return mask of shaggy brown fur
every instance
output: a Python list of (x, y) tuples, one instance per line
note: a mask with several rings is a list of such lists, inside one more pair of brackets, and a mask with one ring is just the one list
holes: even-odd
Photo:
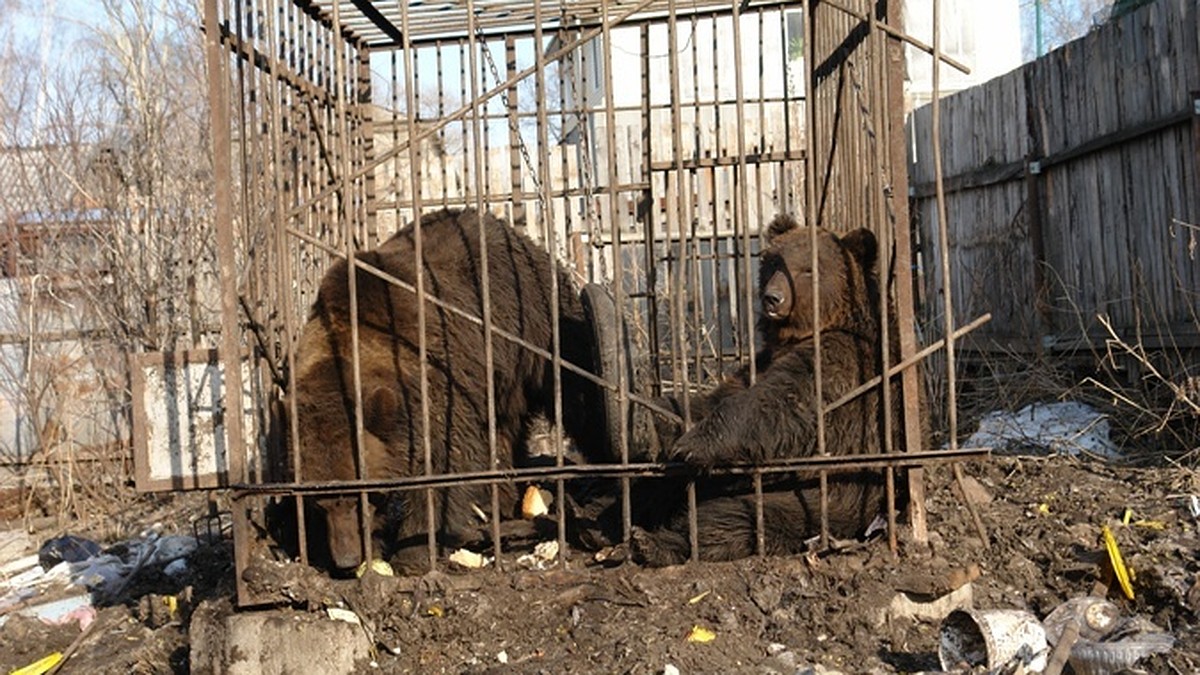
[[(755, 463), (782, 458), (811, 456), (817, 453), (815, 353), (812, 325), (812, 231), (781, 215), (771, 224), (769, 246), (761, 255), (759, 292), (762, 309), (759, 326), (765, 345), (756, 357), (757, 381), (751, 386), (747, 369), (730, 376), (708, 396), (692, 404), (699, 422), (668, 446), (668, 457), (689, 463), (702, 472), (718, 464)], [(880, 372), (881, 333), (878, 285), (875, 272), (877, 244), (872, 232), (860, 230), (841, 236), (819, 228), (816, 234), (819, 275), (822, 398), (828, 405)], [(756, 548), (754, 506), (744, 481), (725, 479), (701, 484), (698, 511), (701, 559), (731, 559), (752, 554)], [(764, 504), (768, 552), (797, 551), (804, 539), (819, 531), (819, 493), (814, 479), (795, 476), (780, 478), (770, 485)], [(829, 523), (833, 536), (852, 537), (861, 534), (883, 507), (884, 489), (881, 471), (830, 475)], [(879, 387), (825, 416), (826, 451), (835, 455), (878, 453), (883, 450), (883, 419)], [(636, 555), (649, 564), (674, 564), (688, 559), (686, 507), (677, 495), (664, 511), (662, 495), (654, 498), (632, 543)]]
[[(365, 467), (356, 468), (351, 341), (347, 264), (343, 260), (329, 269), (300, 340), (295, 392), (300, 448), (298, 454), (305, 481), (425, 475), (417, 306), (415, 294), (360, 269), (356, 273), (359, 350), (362, 389)], [(487, 370), (482, 326), (432, 303), (426, 305), (427, 377), (431, 473), (489, 470)], [(556, 268), (548, 253), (492, 216), (485, 214), (492, 325), (547, 351), (552, 351), (551, 274), (559, 273), (561, 346), (564, 360), (587, 367), (592, 357), (591, 339), (578, 296), (568, 276)], [(483, 316), (479, 229), (480, 217), (475, 211), (446, 210), (422, 217), (425, 292), (474, 316)], [(495, 334), (493, 351), (498, 468), (513, 467), (516, 442), (530, 417), (541, 414), (553, 420), (553, 371), (546, 358)], [(435, 527), (441, 543), (456, 547), (477, 531), (471, 504), (487, 509), (491, 490), (486, 486), (460, 486), (436, 492)], [(349, 569), (360, 562), (362, 546), (356, 498), (315, 499), (326, 520), (332, 566)], [(357, 259), (412, 285), (416, 285), (414, 228), (411, 224), (376, 249), (359, 253)], [(563, 371), (565, 427), (581, 445), (589, 442), (587, 414), (597, 406), (596, 394), (579, 377)], [(399, 491), (398, 526), (394, 535), (400, 549), (424, 544), (426, 525), (425, 492)], [(402, 552), (398, 561), (403, 571), (419, 571), (425, 552), (415, 548)], [(504, 487), (504, 502), (513, 501), (512, 486)]]

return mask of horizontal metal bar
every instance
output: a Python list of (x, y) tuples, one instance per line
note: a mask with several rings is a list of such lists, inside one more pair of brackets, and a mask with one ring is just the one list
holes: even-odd
[[(892, 366), (888, 372), (889, 378), (894, 376), (924, 360), (927, 356), (944, 347), (947, 341), (943, 338), (927, 346), (903, 361)], [(826, 414), (841, 407), (862, 394), (880, 384), (881, 376), (876, 376), (847, 393), (826, 408)], [(991, 320), (991, 314), (987, 313), (954, 331), (951, 337), (956, 340)]]
[[(254, 494), (333, 494), (443, 487), (470, 484), (483, 484), (537, 479), (548, 480), (580, 478), (665, 477), (695, 475), (695, 470), (685, 463), (665, 463), (593, 464), (556, 467), (534, 467), (401, 477), (381, 479), (327, 481), (304, 483), (239, 484), (232, 486), (235, 499)], [(915, 466), (981, 459), (990, 455), (991, 448), (959, 448), (955, 450), (942, 450), (865, 455), (826, 456), (785, 459), (760, 465), (740, 464), (714, 468), (707, 474), (714, 476), (826, 471), (832, 473), (874, 468)]]
[[(932, 56), (934, 52), (934, 48), (926, 43), (900, 30), (881, 20), (875, 20), (875, 25), (892, 37), (907, 43)], [(849, 15), (863, 22), (870, 22), (870, 17), (847, 6), (835, 0), (822, 0), (822, 3)], [(972, 69), (942, 52), (940, 56), (942, 62), (947, 64), (964, 74), (970, 74)]]
[(803, 161), (805, 153), (803, 149), (780, 152), (751, 153), (742, 157), (731, 155), (690, 159), (685, 159), (680, 162), (673, 160), (651, 162), (650, 169), (655, 172), (731, 166), (738, 166), (742, 164), (753, 165), (794, 161)]

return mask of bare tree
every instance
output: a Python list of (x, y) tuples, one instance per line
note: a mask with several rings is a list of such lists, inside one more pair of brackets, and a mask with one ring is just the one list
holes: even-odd
[(1026, 60), (1035, 58), (1085, 34), (1095, 26), (1108, 18), (1112, 0), (1022, 0), (1022, 13), (1023, 55)]
[[(201, 39), (194, 7), (183, 0), (103, 0), (103, 22), (85, 29), (85, 37), (72, 47), (78, 61), (52, 64), (36, 62), (37, 50), (9, 41), (0, 53), (0, 73), (7, 84), (0, 93), (1, 168), (10, 182), (0, 192), (0, 216), (6, 229), (0, 311), (0, 399), (16, 420), (0, 441), (5, 460), (51, 467), (51, 490), (41, 496), (59, 512), (79, 514), (77, 488), (110, 501), (128, 478), (130, 388), (126, 365), (129, 354), (207, 345), (217, 328), (211, 205), (212, 183)], [(111, 459), (115, 448), (116, 461), (101, 479), (78, 480), (76, 460), (99, 451)]]

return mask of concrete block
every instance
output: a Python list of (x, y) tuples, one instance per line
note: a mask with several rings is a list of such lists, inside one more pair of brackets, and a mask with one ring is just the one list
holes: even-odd
[(335, 674), (361, 672), (368, 662), (371, 646), (361, 626), (331, 619), (325, 615), (282, 609), (242, 612), (234, 612), (227, 601), (202, 603), (193, 614), (190, 626), (190, 664), (192, 673), (219, 675), (279, 675), (305, 673)]

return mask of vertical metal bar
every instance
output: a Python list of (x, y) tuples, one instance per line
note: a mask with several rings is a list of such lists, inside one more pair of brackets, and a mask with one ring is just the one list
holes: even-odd
[[(293, 332), (297, 327), (294, 297), (290, 291), (293, 271), (288, 248), (286, 205), (284, 199), (284, 183), (282, 173), (284, 169), (282, 116), (289, 93), (286, 87), (274, 84), (270, 119), (271, 146), (274, 169), (272, 175), (274, 236), (277, 249), (279, 286), (282, 290), (277, 299), (282, 305), (284, 350), (288, 376), (288, 392), (295, 392), (295, 339)], [(303, 481), (303, 473), (298, 426), (295, 422), (298, 418), (295, 396), (287, 396), (286, 400), (288, 419), (292, 422), (287, 424), (294, 465), (293, 481)], [(269, 62), (273, 83), (278, 83), (282, 58), (279, 41), (283, 37), (282, 26), (276, 27), (274, 20), (276, 11), (268, 11), (267, 19), (268, 50), (272, 57)], [(307, 535), (302, 496), (297, 496), (295, 503), (298, 549), (301, 564), (307, 564)], [(284, 5), (278, 5), (281, 14)]]
[[(486, 373), (486, 389), (489, 461), (491, 470), (499, 469), (497, 449), (494, 360), (490, 292), (489, 260), (485, 220), (484, 195), (476, 192), (476, 209), (479, 215), (479, 237), (482, 313), (484, 337), (484, 354)], [(478, 48), (488, 49), (487, 41), (480, 43), (476, 40), (477, 33), (474, 0), (467, 0), (469, 60), (471, 73), (471, 92), (473, 112), (472, 121), (472, 137), (477, 148), (480, 137), (480, 122), (478, 66)], [(499, 526), (498, 487), (493, 484), (491, 493), (492, 499), (492, 535), (498, 561), (501, 550)], [(477, 168), (481, 156), (475, 153)]]
[[(431, 420), (429, 392), (427, 329), (427, 304), (426, 300), (423, 229), (421, 221), (421, 213), (423, 192), (420, 177), (418, 143), (411, 142), (417, 135), (415, 115), (417, 105), (414, 82), (414, 61), (408, 10), (408, 3), (400, 3), (406, 89), (406, 131), (409, 142), (409, 164), (411, 200), (413, 215), (413, 222), (418, 338), (420, 409), (422, 424), (421, 438), (425, 476), (433, 475)], [(428, 487), (425, 491), (426, 540), (429, 566), (432, 571), (437, 568), (437, 526), (434, 489)]]
[(949, 258), (950, 252), (942, 168), (940, 104), (940, 70), (941, 61), (940, 0), (933, 0), (933, 43), (931, 128), (933, 145), (932, 149), (935, 177), (935, 189), (938, 223), (939, 247), (941, 251), (941, 270), (943, 285), (943, 302), (945, 347), (946, 353), (948, 439), (949, 450), (957, 450), (956, 372), (953, 305)]
[[(669, 269), (671, 302), (673, 387), (680, 400), (685, 428), (691, 425), (690, 391), (684, 334), (685, 313), (683, 299), (684, 238), (683, 222), (691, 222), (691, 200), (686, 188), (681, 129), (682, 123), (679, 70), (677, 20), (677, 0), (668, 0), (668, 55), (671, 83), (672, 159), (675, 165), (674, 171), (675, 191), (668, 189), (668, 197), (675, 197), (675, 209), (668, 203), (668, 220), (677, 219), (675, 253), (671, 256), (674, 266)], [(690, 556), (692, 560), (699, 560), (698, 534), (697, 530), (695, 482), (689, 480), (686, 488), (688, 500)], [(668, 226), (667, 237), (670, 243), (671, 233)]]
[[(692, 362), (698, 383), (703, 381), (704, 374), (702, 352), (703, 303), (699, 255), (702, 238), (697, 229), (705, 208), (703, 203), (699, 203), (686, 221), (685, 238), (688, 255), (685, 271), (692, 310), (691, 314)], [(693, 109), (695, 118), (692, 153), (693, 158), (699, 158), (703, 135), (701, 131), (703, 114), (700, 80), (698, 40), (694, 39), (698, 17), (692, 14), (692, 32)], [(705, 175), (711, 176), (717, 169), (702, 169), (698, 166), (694, 166), (688, 171), (686, 183), (690, 196), (698, 200), (707, 192), (713, 191), (703, 189)], [(714, 104), (713, 127), (719, 126), (719, 116), (715, 112)], [(713, 23), (712, 45), (716, 45), (715, 20), (710, 19)], [(710, 188), (715, 188), (715, 180), (706, 182)], [(720, 138), (714, 129), (713, 138)], [(714, 94), (716, 85), (714, 76)]]
[[(745, 134), (745, 114), (742, 51), (741, 16), (739, 4), (734, 3), (732, 20), (733, 26), (737, 143), (738, 160), (737, 164), (738, 190), (734, 193), (737, 200), (737, 217), (740, 222), (741, 242), (743, 262), (744, 314), (746, 318), (746, 334), (752, 347), (754, 342), (754, 318), (752, 294), (752, 278), (750, 270), (750, 243), (748, 206)], [(755, 516), (756, 550), (759, 555), (765, 554), (765, 538), (762, 485), (762, 474), (757, 471), (754, 475), (755, 495)], [(751, 382), (756, 378), (756, 360), (751, 348), (749, 367)]]
[[(956, 340), (954, 336), (954, 324), (952, 284), (950, 274), (950, 250), (942, 166), (940, 120), (940, 70), (941, 63), (940, 0), (933, 0), (933, 33), (932, 110), (932, 132), (935, 190), (938, 218), (938, 233), (941, 252), (941, 271), (943, 283), (943, 312), (946, 358), (948, 437), (949, 450), (957, 450)], [(960, 463), (952, 463), (952, 470), (978, 533), (986, 547), (988, 539), (983, 523), (963, 488), (964, 479)]]
[[(628, 356), (621, 347), (626, 344), (625, 335), (626, 327), (623, 309), (627, 301), (624, 289), (623, 249), (621, 236), (616, 147), (615, 90), (612, 69), (612, 34), (608, 11), (608, 3), (604, 2), (601, 9), (602, 22), (604, 87), (606, 136), (606, 165), (610, 230), (613, 245), (612, 254), (614, 260), (612, 285), (615, 305), (617, 309), (615, 319), (618, 350), (616, 356), (617, 371), (616, 376), (618, 408), (622, 421), (619, 426), (618, 449), (622, 465), (629, 462), (629, 433), (627, 412), (629, 404), (629, 383), (626, 377), (626, 365)], [(631, 509), (630, 478), (624, 475), (620, 479), (623, 527), (627, 534), (631, 529)]]
[[(815, 61), (814, 42), (811, 38), (814, 32), (813, 7), (810, 0), (803, 0), (804, 11), (805, 87), (805, 108), (806, 112), (805, 139), (806, 146), (805, 159), (806, 218), (810, 231), (812, 278), (813, 333), (814, 353), (813, 360), (814, 382), (814, 412), (817, 424), (817, 454), (826, 455), (826, 447), (821, 352), (819, 290), (821, 281), (819, 271), (816, 202), (814, 195), (815, 158), (813, 152), (816, 128), (813, 100), (813, 65)], [(819, 473), (820, 493), (820, 511), (821, 547), (829, 547), (828, 516), (828, 472), (822, 469)]]
[[(552, 335), (552, 356), (554, 411), (553, 441), (555, 446), (555, 464), (559, 467), (565, 466), (563, 429), (562, 372), (560, 317), (560, 293), (573, 289), (561, 289), (559, 284), (557, 226), (551, 203), (551, 188), (548, 116), (547, 107), (542, 0), (534, 0), (534, 24), (535, 94), (538, 156), (538, 205), (537, 214), (539, 227), (544, 233), (546, 245), (551, 257), (550, 295)], [(566, 537), (565, 480), (559, 478), (555, 480), (557, 533), (560, 555), (565, 561), (568, 554)]]
[[(651, 80), (650, 23), (643, 23), (640, 28), (640, 53), (642, 57), (641, 99), (642, 141), (643, 146), (642, 159), (642, 178), (647, 186), (642, 196), (646, 209), (642, 219), (644, 230), (644, 264), (646, 272), (645, 289), (647, 317), (646, 324), (649, 366), (656, 388), (660, 377), (660, 354), (658, 324), (658, 302), (657, 283), (658, 273), (655, 225), (658, 210), (655, 195), (655, 179), (651, 168), (655, 136), (652, 125), (653, 121), (651, 102), (652, 91)], [(641, 392), (645, 395), (660, 395), (659, 391)]]
[[(338, 165), (341, 175), (338, 180), (342, 181), (340, 193), (341, 226), (340, 230), (344, 239), (343, 248), (347, 263), (347, 276), (351, 356), (352, 398), (354, 406), (354, 425), (356, 476), (360, 480), (370, 476), (365, 450), (365, 431), (363, 421), (363, 397), (359, 339), (356, 252), (356, 239), (353, 235), (355, 214), (352, 195), (350, 143), (349, 112), (346, 100), (348, 93), (347, 69), (349, 57), (344, 37), (337, 33), (341, 27), (340, 3), (334, 2), (333, 7), (331, 36), (334, 62), (334, 83), (330, 89), (334, 96), (339, 160)], [(361, 535), (364, 560), (371, 560), (372, 532), (367, 493), (363, 490), (358, 494)]]
[[(900, 361), (908, 360), (917, 350), (915, 330), (915, 300), (913, 290), (913, 253), (907, 197), (908, 192), (906, 138), (901, 131), (903, 122), (896, 111), (903, 110), (904, 47), (897, 41), (888, 41), (887, 93), (887, 108), (893, 116), (887, 124), (890, 175), (894, 216), (895, 298), (899, 337)], [(922, 384), (917, 367), (909, 367), (900, 375), (903, 398), (905, 451), (916, 452), (924, 449), (925, 438), (922, 405)], [(924, 468), (913, 465), (907, 472), (909, 499), (908, 512), (913, 539), (922, 544), (928, 540), (924, 492)], [(902, 26), (902, 11), (899, 2), (888, 2), (888, 23), (899, 30)], [(890, 128), (894, 120), (896, 129)]]
[[(893, 429), (897, 422), (893, 417), (893, 390), (889, 374), (892, 362), (892, 315), (888, 282), (892, 277), (891, 270), (893, 239), (896, 229), (888, 207), (887, 196), (890, 187), (885, 156), (889, 149), (889, 132), (885, 68), (886, 37), (879, 26), (877, 13), (870, 9), (870, 42), (868, 92), (871, 96), (871, 105), (864, 122), (871, 123), (874, 136), (868, 134), (873, 162), (874, 180), (870, 190), (875, 208), (873, 216), (879, 233), (878, 277), (880, 285), (879, 301), (881, 399), (883, 416), (882, 450), (887, 454), (893, 452)], [(898, 553), (895, 512), (894, 468), (885, 467), (885, 483), (889, 546), (893, 553)]]
[[(698, 265), (696, 270), (697, 308), (697, 373), (702, 377), (704, 372), (701, 348), (703, 331), (707, 324), (709, 311), (716, 320), (715, 326), (717, 338), (713, 358), (716, 364), (714, 372), (719, 381), (723, 368), (724, 325), (720, 313), (720, 296), (719, 273), (724, 244), (721, 227), (725, 222), (723, 206), (719, 197), (719, 176), (723, 176), (727, 169), (714, 167), (708, 170), (699, 172), (701, 176), (707, 176), (708, 192), (711, 197), (710, 209), (711, 231), (708, 236), (710, 258), (708, 276), (712, 291), (713, 308), (704, 307), (702, 268)], [(726, 154), (721, 131), (721, 92), (719, 44), (719, 17), (714, 13), (710, 19), (713, 30), (713, 38), (710, 43), (712, 63), (713, 93), (712, 107), (714, 116), (712, 128), (714, 139), (713, 155), (718, 157)], [(703, 234), (697, 232), (697, 254), (693, 257), (699, 259), (699, 249), (704, 239)], [(736, 218), (732, 243), (736, 246)], [(734, 305), (734, 296), (729, 301)]]
[[(240, 350), (240, 335), (237, 301), (237, 270), (232, 218), (232, 169), (230, 155), (232, 144), (229, 123), (229, 103), (226, 85), (226, 58), (220, 42), (220, 21), (216, 0), (205, 0), (204, 11), (206, 54), (208, 67), (207, 86), (210, 108), (215, 195), (214, 202), (214, 221), (216, 229), (218, 266), (221, 286), (222, 348), (222, 364), (224, 369), (226, 408), (235, 412), (226, 415), (226, 447), (231, 477), (238, 481), (244, 480), (242, 416)], [(234, 528), (236, 568), (243, 570), (248, 563), (250, 543), (247, 528), (245, 523)], [(248, 602), (250, 592), (239, 574), (236, 583), (239, 602)], [(236, 508), (235, 518), (244, 519), (245, 508)]]

